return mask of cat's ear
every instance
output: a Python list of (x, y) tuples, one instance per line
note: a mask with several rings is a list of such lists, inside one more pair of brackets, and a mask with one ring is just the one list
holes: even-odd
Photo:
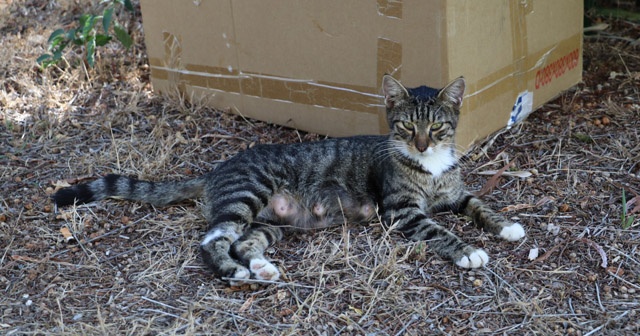
[(389, 109), (401, 104), (403, 102), (408, 99), (409, 95), (405, 87), (398, 81), (390, 75), (385, 75), (382, 79), (382, 90), (386, 107)]
[(454, 108), (459, 109), (462, 107), (462, 103), (466, 85), (463, 77), (462, 76), (455, 79), (447, 85), (442, 89), (440, 91), (438, 95), (438, 99), (446, 103), (451, 104)]

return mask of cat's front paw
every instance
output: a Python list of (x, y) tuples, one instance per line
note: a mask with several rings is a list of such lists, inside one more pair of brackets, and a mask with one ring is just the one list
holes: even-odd
[(466, 268), (478, 268), (483, 266), (487, 264), (489, 260), (489, 257), (485, 251), (481, 249), (475, 249), (469, 253), (464, 255), (459, 259), (455, 261), (455, 264), (461, 267)]
[(510, 241), (515, 241), (520, 239), (524, 237), (525, 235), (525, 231), (522, 225), (518, 223), (514, 223), (514, 224), (505, 227), (501, 230), (499, 235), (504, 239)]
[(275, 266), (265, 259), (261, 258), (257, 258), (250, 261), (250, 266), (251, 272), (255, 275), (256, 279), (263, 280), (267, 280), (274, 281), (279, 279), (280, 274), (276, 266)]

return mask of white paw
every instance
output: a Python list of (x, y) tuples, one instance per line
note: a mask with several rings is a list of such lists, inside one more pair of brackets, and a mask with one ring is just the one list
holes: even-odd
[(237, 286), (245, 283), (241, 280), (245, 279), (249, 279), (250, 278), (250, 274), (249, 270), (243, 267), (242, 268), (238, 268), (232, 277), (237, 280), (230, 280), (230, 285), (235, 286)]
[(255, 275), (257, 279), (262, 280), (269, 280), (273, 281), (279, 279), (280, 274), (276, 266), (275, 266), (265, 259), (260, 258), (250, 260), (250, 266), (251, 272)]
[(517, 223), (515, 223), (510, 226), (504, 227), (501, 231), (499, 235), (504, 239), (510, 241), (515, 241), (520, 239), (524, 237), (525, 233), (524, 229), (521, 224)]
[(464, 256), (455, 262), (458, 266), (465, 268), (476, 268), (481, 267), (487, 264), (489, 260), (487, 253), (481, 249), (477, 249), (467, 256)]

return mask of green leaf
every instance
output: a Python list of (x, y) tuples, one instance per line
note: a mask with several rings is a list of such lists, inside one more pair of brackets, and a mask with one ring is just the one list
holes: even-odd
[(124, 28), (116, 22), (114, 25), (114, 30), (116, 34), (117, 39), (128, 49), (133, 44), (133, 40)]
[(53, 64), (56, 64), (61, 58), (61, 52), (56, 52), (53, 56), (49, 54), (44, 54), (39, 57), (36, 61), (41, 67), (43, 69), (47, 68)]
[(50, 52), (55, 52), (64, 50), (66, 48), (70, 41), (65, 38), (62, 36), (58, 36), (49, 47)]
[(64, 29), (60, 28), (51, 33), (51, 34), (48, 40), (48, 43), (50, 43), (55, 39), (66, 32)]
[(65, 38), (70, 41), (75, 39), (78, 31), (77, 29), (72, 29), (66, 32)]
[(108, 35), (100, 34), (96, 34), (95, 39), (96, 45), (99, 46), (103, 46), (105, 45), (112, 40), (112, 37)]
[(49, 54), (44, 54), (37, 58), (36, 62), (41, 65), (42, 65), (44, 61), (48, 60), (53, 57)]
[(83, 14), (79, 19), (79, 23), (80, 29), (84, 29), (85, 25), (86, 27), (87, 21), (94, 15), (88, 14)]
[(627, 203), (626, 198), (626, 193), (624, 187), (622, 190), (622, 210), (621, 219), (622, 229), (626, 229), (630, 228), (633, 224), (635, 220), (635, 215), (629, 216), (628, 215)]
[(573, 137), (580, 141), (586, 143), (592, 143), (595, 141), (589, 135), (582, 133), (575, 133)]
[(82, 36), (81, 38), (87, 43), (89, 39), (89, 35), (90, 36), (94, 35), (90, 32), (92, 31), (95, 24), (95, 22), (96, 16), (92, 15), (91, 15), (84, 21), (84, 25), (80, 26), (82, 27)]
[(54, 61), (44, 61), (41, 66), (43, 69), (47, 68), (52, 65), (58, 63)]
[(124, 0), (124, 6), (128, 11), (133, 12), (134, 10), (134, 8), (130, 0)]
[(118, 3), (124, 6), (126, 10), (127, 10), (133, 13), (134, 9), (132, 2), (129, 0), (114, 0), (114, 3)]
[(108, 33), (110, 25), (111, 25), (114, 8), (113, 7), (109, 7), (104, 11), (102, 20), (103, 28), (105, 33)]
[(59, 61), (62, 57), (62, 52), (63, 51), (59, 50), (53, 53), (53, 61), (55, 62)]
[(88, 65), (93, 68), (95, 63), (95, 55), (96, 43), (95, 36), (91, 35), (87, 40), (86, 48), (86, 57)]
[(59, 35), (55, 37), (50, 41), (49, 50), (60, 49), (65, 47), (66, 45), (66, 40), (65, 36)]

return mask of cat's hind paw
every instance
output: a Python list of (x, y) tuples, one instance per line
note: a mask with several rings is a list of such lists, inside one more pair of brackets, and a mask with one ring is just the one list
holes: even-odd
[(250, 261), (250, 266), (251, 272), (255, 275), (256, 279), (263, 280), (267, 280), (274, 281), (279, 279), (280, 275), (278, 268), (265, 259), (261, 258), (257, 258)]
[(520, 239), (524, 237), (525, 235), (525, 231), (522, 225), (518, 223), (514, 223), (514, 224), (505, 227), (501, 230), (499, 235), (504, 239), (510, 241), (515, 241)]
[(469, 254), (463, 256), (454, 263), (460, 267), (467, 268), (478, 268), (483, 266), (487, 264), (489, 260), (489, 257), (485, 251), (481, 249), (476, 249)]
[(243, 279), (249, 279), (251, 274), (247, 268), (243, 267), (238, 267), (234, 273), (233, 274), (233, 280), (230, 280), (229, 283), (232, 286), (236, 286), (240, 285), (244, 283)]

